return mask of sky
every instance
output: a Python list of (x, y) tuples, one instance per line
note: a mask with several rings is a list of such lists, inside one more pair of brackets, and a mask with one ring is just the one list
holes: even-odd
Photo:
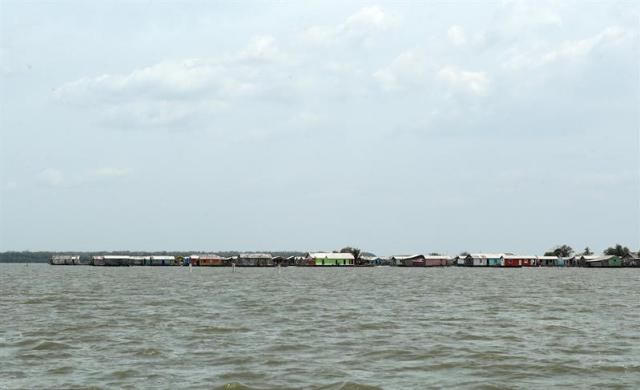
[(519, 1), (483, 2), (177, 2), (22, 2), (1, 0), (0, 5), (0, 250), (333, 250), (350, 245), (382, 255), (437, 252), (455, 254), (462, 251), (537, 254), (561, 244), (600, 251), (616, 242), (640, 250), (640, 8), (637, 2)]

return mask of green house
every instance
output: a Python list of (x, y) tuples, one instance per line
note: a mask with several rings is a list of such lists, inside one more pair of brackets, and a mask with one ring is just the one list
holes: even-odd
[(354, 256), (350, 253), (341, 253), (319, 252), (314, 253), (309, 253), (307, 256), (307, 264), (317, 266), (354, 266)]
[(622, 267), (622, 260), (620, 257), (613, 255), (607, 256), (599, 256), (593, 259), (587, 260), (585, 262), (585, 267), (593, 267), (597, 268), (610, 267)]

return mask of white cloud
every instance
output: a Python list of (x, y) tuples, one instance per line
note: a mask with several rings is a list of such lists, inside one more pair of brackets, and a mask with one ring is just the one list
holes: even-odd
[(46, 168), (37, 174), (37, 180), (42, 183), (51, 186), (57, 186), (63, 183), (64, 179), (64, 175), (60, 170), (53, 168)]
[(357, 71), (354, 65), (350, 63), (345, 63), (341, 62), (331, 61), (332, 62), (328, 62), (325, 66), (325, 70), (326, 69), (334, 73), (341, 74), (348, 74), (352, 73), (357, 72)]
[(303, 39), (308, 42), (317, 44), (328, 45), (347, 40), (358, 40), (366, 45), (370, 44), (369, 35), (376, 31), (383, 31), (395, 25), (398, 19), (397, 16), (385, 10), (378, 6), (369, 6), (361, 9), (349, 17), (342, 23), (335, 25), (321, 25), (313, 26), (305, 30), (303, 34)]
[(461, 70), (455, 67), (449, 66), (441, 68), (438, 74), (438, 79), (444, 82), (452, 88), (480, 96), (484, 96), (488, 94), (491, 86), (491, 81), (488, 75), (484, 72), (478, 72)]
[(506, 14), (506, 23), (508, 28), (514, 31), (521, 31), (529, 28), (533, 26), (558, 26), (562, 25), (563, 21), (553, 2), (543, 1), (511, 0), (503, 1), (504, 10)]
[(379, 29), (385, 29), (394, 23), (395, 19), (378, 6), (369, 6), (361, 9), (359, 11), (347, 18), (345, 25), (347, 29), (351, 28), (352, 29), (357, 28), (358, 26), (378, 28)]
[(213, 92), (219, 96), (235, 96), (254, 92), (255, 85), (250, 81), (238, 79), (237, 75), (233, 71), (232, 66), (239, 66), (236, 61), (244, 61), (268, 58), (269, 49), (254, 47), (230, 59), (217, 59), (195, 58), (178, 61), (167, 61), (143, 68), (134, 70), (127, 74), (107, 74), (90, 78), (84, 78), (64, 85), (56, 90), (55, 95), (62, 99), (78, 99), (90, 96), (97, 97), (106, 102), (117, 100), (132, 94), (137, 97), (153, 97), (160, 96), (168, 98), (179, 98), (204, 92)]
[(340, 31), (339, 27), (333, 26), (311, 26), (305, 30), (303, 36), (304, 40), (311, 43), (322, 44), (328, 44), (336, 41)]
[(312, 127), (318, 125), (321, 121), (321, 117), (315, 113), (307, 111), (303, 111), (296, 114), (292, 116), (289, 120), (289, 124), (297, 128), (299, 127), (304, 128)]
[(594, 50), (599, 47), (617, 43), (626, 36), (626, 31), (620, 27), (616, 26), (612, 26), (591, 37), (580, 40), (566, 41), (554, 46), (538, 43), (525, 49), (519, 48), (513, 48), (508, 51), (509, 58), (501, 64), (502, 68), (510, 70), (530, 69), (539, 67), (563, 60), (579, 61), (588, 55)]
[(235, 56), (226, 61), (227, 63), (231, 63), (239, 61), (258, 61), (273, 62), (286, 59), (286, 55), (278, 46), (274, 37), (266, 35), (267, 36), (260, 36), (254, 37), (245, 49)]
[(132, 126), (136, 128), (155, 127), (172, 127), (176, 130), (183, 130), (190, 126), (190, 122), (213, 115), (226, 109), (227, 105), (224, 101), (204, 98), (201, 102), (191, 98), (177, 99), (164, 99), (160, 98), (150, 99), (134, 99), (124, 100), (118, 104), (105, 105), (99, 113), (102, 121), (115, 126)]
[(465, 45), (467, 42), (466, 34), (462, 26), (456, 25), (451, 25), (447, 32), (447, 36), (450, 42), (454, 45), (458, 46)]
[(281, 81), (271, 65), (287, 66), (287, 56), (278, 46), (272, 36), (260, 36), (254, 38), (246, 47), (234, 53), (217, 57), (203, 58), (195, 58), (162, 62), (122, 74), (105, 74), (94, 77), (88, 77), (67, 83), (55, 90), (54, 97), (60, 101), (98, 111), (98, 116), (104, 122), (117, 125), (126, 124), (155, 127), (172, 126), (202, 116), (212, 115), (227, 108), (236, 99), (254, 97), (274, 87), (268, 83)]
[(445, 84), (448, 88), (474, 95), (483, 96), (488, 95), (491, 87), (491, 80), (486, 72), (462, 70), (452, 66), (446, 66), (438, 69), (428, 62), (425, 55), (420, 50), (410, 50), (402, 53), (398, 56), (388, 65), (374, 72), (373, 76), (383, 89), (389, 91), (406, 89), (416, 87), (424, 89), (435, 81)]
[(415, 50), (408, 50), (399, 55), (388, 65), (379, 69), (373, 73), (373, 77), (377, 80), (383, 89), (390, 90), (396, 90), (404, 87), (421, 83), (425, 80), (426, 66), (426, 60), (423, 54)]
[(103, 167), (97, 169), (91, 170), (87, 172), (87, 175), (91, 177), (102, 178), (110, 178), (121, 177), (126, 176), (130, 174), (130, 169), (126, 168), (107, 167)]

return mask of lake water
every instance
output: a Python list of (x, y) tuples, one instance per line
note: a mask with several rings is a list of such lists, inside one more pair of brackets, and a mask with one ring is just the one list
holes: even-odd
[(98, 267), (0, 264), (0, 388), (64, 388), (323, 389), (502, 388), (595, 387), (640, 388), (640, 269), (553, 269), (389, 268), (238, 268), (234, 274), (230, 268), (194, 268), (192, 273), (185, 267), (102, 268)]

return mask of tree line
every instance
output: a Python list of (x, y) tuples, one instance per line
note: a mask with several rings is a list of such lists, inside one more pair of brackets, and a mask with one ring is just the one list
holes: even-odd
[[(545, 256), (551, 256), (570, 257), (574, 255), (582, 255), (587, 256), (594, 255), (594, 253), (588, 246), (584, 248), (581, 252), (576, 252), (573, 248), (568, 245), (560, 245), (549, 251), (545, 252)], [(629, 248), (620, 244), (616, 244), (616, 245), (606, 248), (603, 252), (604, 255), (613, 255), (623, 257), (631, 254), (632, 252)]]

